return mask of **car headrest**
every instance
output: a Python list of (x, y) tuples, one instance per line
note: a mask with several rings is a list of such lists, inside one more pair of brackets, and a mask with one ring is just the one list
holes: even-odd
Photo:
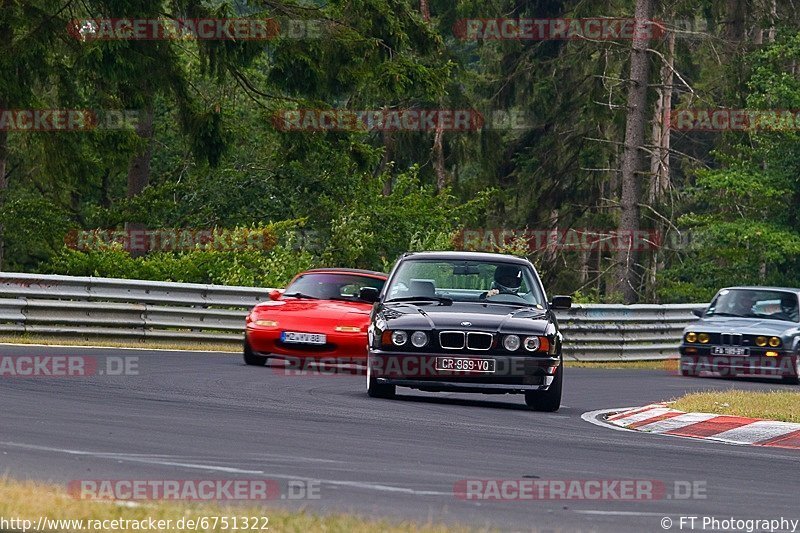
[(411, 295), (416, 296), (435, 297), (435, 286), (432, 281), (424, 280), (411, 280), (409, 286), (410, 291)]

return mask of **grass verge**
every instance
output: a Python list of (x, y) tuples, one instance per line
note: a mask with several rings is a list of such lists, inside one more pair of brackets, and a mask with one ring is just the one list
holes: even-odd
[[(321, 516), (302, 511), (296, 512), (274, 508), (238, 506), (228, 507), (211, 503), (155, 502), (137, 506), (126, 506), (109, 503), (75, 499), (58, 486), (27, 482), (18, 482), (7, 479), (0, 479), (0, 516), (7, 521), (12, 519), (27, 520), (31, 522), (28, 531), (37, 527), (39, 519), (83, 521), (80, 527), (75, 523), (50, 524), (49, 530), (55, 530), (69, 533), (91, 531), (142, 531), (147, 529), (119, 521), (116, 525), (108, 522), (98, 527), (87, 527), (93, 520), (171, 520), (170, 526), (150, 530), (218, 532), (231, 531), (234, 517), (238, 518), (239, 532), (243, 524), (242, 517), (259, 517), (259, 527), (247, 531), (263, 531), (260, 525), (265, 525), (273, 532), (301, 532), (312, 531), (370, 533), (375, 531), (394, 532), (444, 533), (469, 530), (432, 524), (422, 525), (406, 522), (393, 522), (377, 520), (368, 520), (352, 515), (341, 514)], [(188, 519), (200, 519), (204, 517), (217, 517), (217, 527), (199, 527), (179, 527), (178, 519), (183, 518), (186, 526)], [(24, 524), (18, 523), (5, 529), (22, 531)], [(221, 517), (227, 517), (229, 529), (222, 528)], [(213, 518), (207, 521), (209, 526), (213, 526)], [(260, 517), (269, 518), (266, 523)]]
[(228, 342), (204, 343), (193, 341), (159, 341), (151, 340), (141, 341), (137, 340), (93, 339), (74, 337), (15, 335), (0, 335), (0, 344), (38, 344), (36, 345), (101, 347), (124, 348), (210, 351), (222, 351), (241, 352), (242, 348), (241, 343)]
[(670, 407), (681, 411), (711, 413), (800, 423), (800, 392), (775, 391), (759, 392), (733, 390), (729, 391), (710, 391), (688, 394), (675, 400), (675, 404)]
[(645, 361), (620, 361), (606, 362), (584, 361), (572, 361), (566, 360), (564, 365), (568, 368), (592, 368), (615, 369), (636, 369), (659, 370), (677, 372), (678, 368), (678, 359), (671, 359), (669, 360)]

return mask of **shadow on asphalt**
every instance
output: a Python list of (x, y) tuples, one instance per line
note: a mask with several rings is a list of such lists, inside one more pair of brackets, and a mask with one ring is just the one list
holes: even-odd
[(685, 379), (687, 384), (696, 384), (700, 385), (705, 382), (735, 386), (738, 383), (768, 384), (782, 388), (794, 389), (800, 392), (800, 386), (782, 383), (779, 378), (775, 378), (754, 376), (739, 376), (733, 377), (708, 375), (710, 376), (677, 376)]
[(542, 413), (531, 410), (523, 403), (514, 403), (514, 397), (517, 402), (523, 402), (522, 395), (506, 395), (507, 401), (498, 401), (477, 399), (470, 399), (446, 397), (409, 395), (400, 393), (393, 399), (384, 401), (396, 402), (419, 403), (442, 405), (449, 405), (482, 408), (488, 408), (521, 411), (540, 414), (566, 414), (570, 412), (569, 408), (563, 407), (555, 413)]

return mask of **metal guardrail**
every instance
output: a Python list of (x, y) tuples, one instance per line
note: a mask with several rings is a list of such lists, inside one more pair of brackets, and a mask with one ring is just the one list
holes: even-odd
[[(52, 335), (71, 338), (114, 338), (140, 340), (214, 342), (239, 342), (243, 339), (244, 318), (252, 305), (268, 299), (269, 288), (258, 288), (85, 277), (15, 273), (0, 273), (0, 335)], [(566, 359), (593, 361), (636, 360), (656, 360), (676, 357), (682, 329), (696, 319), (690, 312), (698, 304), (647, 305), (580, 304), (568, 311), (558, 311), (557, 316), (565, 338), (564, 354)]]

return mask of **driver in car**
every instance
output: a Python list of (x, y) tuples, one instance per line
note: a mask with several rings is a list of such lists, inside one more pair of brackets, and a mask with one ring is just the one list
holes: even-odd
[(748, 316), (753, 314), (753, 308), (757, 301), (756, 297), (750, 293), (742, 290), (741, 294), (736, 295), (736, 298), (728, 303), (728, 312), (735, 315), (742, 316)]
[(499, 265), (494, 272), (494, 280), (492, 284), (492, 288), (486, 293), (486, 298), (500, 294), (508, 294), (517, 295), (521, 285), (522, 279), (522, 273), (520, 268), (510, 265)]
[(796, 321), (798, 320), (798, 313), (797, 300), (795, 296), (791, 294), (782, 294), (780, 302), (780, 311), (778, 314), (789, 320)]

